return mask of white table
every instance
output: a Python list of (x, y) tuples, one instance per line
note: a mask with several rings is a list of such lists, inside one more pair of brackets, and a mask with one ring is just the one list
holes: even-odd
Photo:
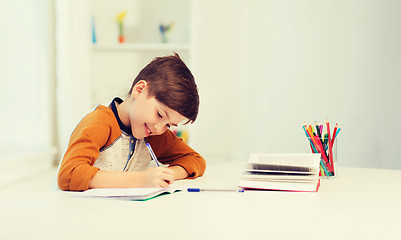
[[(77, 198), (71, 197), (71, 193), (53, 190), (0, 197), (0, 239), (167, 239), (331, 239), (395, 239), (401, 237), (399, 232), (401, 212), (401, 171), (339, 167), (337, 171), (338, 175), (335, 179), (323, 179), (319, 191), (315, 193), (268, 191), (255, 191), (242, 193), (228, 192), (207, 192), (193, 193), (181, 192), (170, 195), (166, 195), (147, 201), (129, 201)], [(237, 163), (223, 163), (209, 166), (205, 176), (194, 180), (177, 181), (175, 186), (192, 187), (233, 188), (237, 185), (242, 166)]]

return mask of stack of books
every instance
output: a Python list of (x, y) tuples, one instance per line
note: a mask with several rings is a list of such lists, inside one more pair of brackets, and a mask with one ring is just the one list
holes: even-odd
[(320, 154), (315, 153), (307, 154), (273, 154), (253, 153), (250, 157), (241, 176), (240, 180), (239, 187), (246, 189), (260, 189), (271, 190), (294, 191), (304, 191), (317, 192), (320, 185), (319, 172)]

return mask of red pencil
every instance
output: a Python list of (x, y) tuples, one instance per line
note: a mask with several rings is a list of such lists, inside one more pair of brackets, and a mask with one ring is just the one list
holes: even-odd
[(335, 137), (337, 132), (338, 123), (336, 123), (333, 133), (332, 137), (332, 141), (333, 143), (331, 144), (334, 144)]
[(330, 131), (330, 127), (328, 119), (326, 121), (327, 133), (328, 133), (329, 149), (329, 158), (330, 164), (333, 170), (333, 176), (334, 174), (334, 168), (332, 152), (332, 148), (333, 144), (331, 143), (333, 143), (330, 134), (331, 136)]
[(325, 165), (328, 171), (334, 174), (334, 171), (332, 167), (329, 162), (329, 159), (328, 159), (319, 139), (318, 136), (315, 135), (314, 137), (316, 142), (317, 142), (317, 147), (319, 150), (325, 161), (324, 160), (325, 164), (323, 165)]

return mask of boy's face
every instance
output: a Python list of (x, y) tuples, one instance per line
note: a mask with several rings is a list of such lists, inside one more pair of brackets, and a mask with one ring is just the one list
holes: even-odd
[(162, 134), (171, 126), (176, 126), (187, 118), (156, 100), (156, 97), (149, 97), (148, 92), (148, 86), (146, 81), (139, 81), (134, 87), (130, 96), (127, 101), (128, 116), (133, 136), (138, 139), (142, 139), (151, 135), (158, 135)]

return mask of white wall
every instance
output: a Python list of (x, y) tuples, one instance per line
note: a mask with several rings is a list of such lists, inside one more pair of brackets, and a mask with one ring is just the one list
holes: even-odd
[(245, 126), (247, 115), (243, 114), (246, 109), (248, 96), (246, 90), (247, 83), (246, 68), (246, 41), (247, 36), (243, 35), (246, 22), (246, 5), (244, 1), (238, 1), (225, 0), (223, 1), (195, 1), (194, 5), (193, 28), (193, 40), (194, 48), (192, 70), (199, 88), (200, 100), (200, 110), (197, 121), (191, 127), (190, 144), (206, 158), (208, 162), (225, 161), (237, 158), (238, 154), (243, 154), (241, 150), (243, 143), (242, 139), (247, 137), (248, 132)]
[[(305, 121), (323, 121), (328, 117), (331, 122), (343, 124), (343, 129), (338, 140), (339, 164), (345, 166), (392, 168), (401, 169), (399, 141), (401, 114), (399, 108), (401, 97), (397, 92), (401, 85), (398, 80), (401, 76), (400, 60), (401, 24), (401, 1), (366, 1), (255, 1), (199, 1), (195, 28), (198, 38), (195, 70), (201, 92), (201, 114), (192, 138), (196, 148), (206, 155), (223, 155), (232, 160), (244, 160), (250, 152), (304, 152), (308, 150), (301, 124)], [(248, 59), (245, 67), (239, 59)], [(239, 5), (242, 11), (235, 11)]]

